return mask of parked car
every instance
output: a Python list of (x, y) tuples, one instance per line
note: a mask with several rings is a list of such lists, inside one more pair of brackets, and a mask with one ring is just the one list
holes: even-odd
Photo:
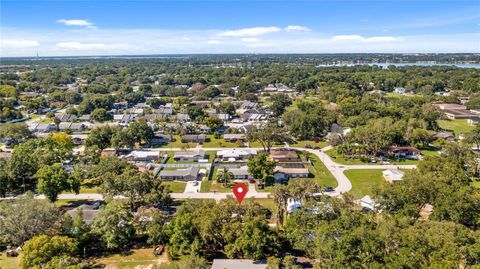
[(326, 186), (328, 187), (324, 187), (323, 190), (325, 192), (333, 192), (334, 190), (334, 188), (330, 186)]
[(250, 182), (248, 183), (255, 183), (255, 180), (251, 178), (247, 180)]

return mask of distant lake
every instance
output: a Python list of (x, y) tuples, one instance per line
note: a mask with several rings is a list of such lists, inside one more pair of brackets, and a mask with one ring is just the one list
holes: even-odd
[(391, 65), (398, 67), (413, 66), (423, 67), (438, 66), (453, 66), (463, 68), (480, 68), (480, 64), (458, 64), (436, 63), (424, 63), (420, 62), (418, 63), (373, 63), (351, 64), (346, 64), (324, 65), (319, 65), (316, 67), (322, 67), (343, 66), (349, 66), (347, 67), (356, 66), (366, 65), (371, 66), (378, 66), (384, 68), (386, 68)]

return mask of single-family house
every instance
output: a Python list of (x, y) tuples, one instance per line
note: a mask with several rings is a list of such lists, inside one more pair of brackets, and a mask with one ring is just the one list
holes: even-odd
[(187, 114), (182, 114), (180, 113), (176, 115), (176, 117), (177, 121), (182, 122), (190, 122), (191, 120), (190, 116)]
[(376, 205), (374, 200), (368, 195), (366, 195), (356, 202), (363, 208), (369, 210), (374, 210)]
[(57, 114), (56, 117), (62, 122), (66, 122), (75, 121), (77, 118), (77, 116), (73, 114)]
[(447, 141), (453, 141), (455, 140), (455, 136), (450, 132), (440, 132), (438, 133), (434, 135), (433, 134), (433, 139), (443, 139)]
[(274, 170), (274, 175), (273, 175), (276, 182), (283, 182), (287, 181), (291, 178), (307, 178), (309, 175), (308, 167), (307, 169), (302, 163), (284, 163), (276, 166)]
[(233, 161), (246, 160), (257, 154), (257, 151), (252, 149), (242, 149), (236, 148), (234, 149), (228, 149), (217, 151), (216, 156), (222, 161)]
[(389, 152), (389, 155), (394, 158), (398, 158), (415, 159), (420, 159), (421, 156), (420, 152), (421, 151), (414, 147), (403, 146), (405, 147), (392, 147)]
[[(248, 167), (246, 166), (241, 166), (243, 167), (235, 168), (230, 168), (229, 167), (228, 172), (232, 173), (233, 177), (233, 180), (244, 180), (251, 179), (253, 178), (249, 172), (248, 171)], [(217, 171), (217, 176), (219, 176), (223, 173), (223, 169), (221, 168), (220, 167)]]
[(59, 125), (59, 130), (61, 131), (70, 130), (74, 132), (81, 132), (86, 130), (87, 128), (85, 124), (81, 123), (63, 122), (62, 121)]
[(97, 204), (89, 205), (91, 204), (85, 204), (73, 209), (67, 211), (67, 214), (71, 216), (70, 217), (74, 218), (78, 212), (78, 210), (82, 211), (82, 218), (83, 222), (87, 224), (91, 224), (93, 221), (99, 210)]
[(382, 172), (383, 176), (387, 181), (391, 183), (395, 181), (398, 181), (403, 180), (404, 172), (401, 171), (397, 169), (388, 169)]
[(282, 148), (278, 149), (272, 149), (270, 152), (270, 157), (274, 160), (278, 162), (301, 162), (301, 160), (296, 152), (291, 149)]
[(204, 143), (206, 139), (206, 135), (204, 134), (200, 134), (198, 135), (185, 135), (181, 136), (181, 141), (184, 143), (198, 143), (202, 144)]
[(167, 170), (162, 170), (159, 175), (161, 180), (175, 180), (188, 181), (197, 180), (199, 176), (199, 168), (191, 166), (191, 167), (185, 169)]
[(201, 149), (197, 149), (193, 151), (177, 152), (175, 152), (174, 157), (173, 157), (175, 161), (179, 162), (197, 162), (197, 161), (205, 158), (205, 151)]
[(161, 159), (163, 156), (157, 151), (149, 151), (135, 150), (123, 157), (128, 161), (140, 162), (155, 161)]
[(241, 134), (224, 134), (223, 137), (224, 140), (229, 141), (235, 142), (238, 141), (245, 141), (246, 139), (246, 135), (243, 133), (239, 133)]

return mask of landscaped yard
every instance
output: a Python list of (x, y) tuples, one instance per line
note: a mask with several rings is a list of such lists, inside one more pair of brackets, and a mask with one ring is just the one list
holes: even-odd
[(162, 184), (170, 187), (168, 188), (174, 193), (183, 193), (185, 190), (187, 182), (176, 181), (163, 181)]
[(466, 133), (471, 132), (474, 128), (475, 130), (475, 126), (468, 124), (467, 120), (465, 119), (459, 120), (461, 119), (457, 120), (438, 120), (437, 122), (440, 128), (450, 131), (452, 131), (457, 138), (461, 133)]
[(207, 135), (207, 139), (208, 137), (210, 140), (209, 142), (205, 142), (203, 145), (204, 148), (235, 148), (240, 147), (235, 143), (234, 143), (227, 141), (223, 139), (217, 139), (213, 136), (215, 135)]
[(155, 256), (153, 253), (153, 248), (147, 248), (143, 249), (137, 249), (133, 250), (129, 253), (124, 255), (117, 254), (108, 256), (109, 257), (96, 258), (95, 263), (99, 266), (104, 266), (104, 268), (116, 269), (139, 268), (156, 268), (158, 264), (164, 263), (168, 261), (166, 254), (159, 256)]
[(310, 148), (323, 148), (329, 145), (329, 143), (324, 141), (315, 142), (313, 141), (308, 140), (304, 140), (302, 141), (296, 141), (296, 143), (290, 144), (288, 144), (292, 147), (296, 147), (305, 148), (305, 147)]
[(344, 172), (344, 173), (352, 183), (352, 188), (349, 193), (356, 199), (359, 199), (366, 195), (372, 195), (374, 188), (378, 187), (387, 182), (383, 177), (382, 173), (383, 169), (357, 169), (355, 170), (348, 170)]

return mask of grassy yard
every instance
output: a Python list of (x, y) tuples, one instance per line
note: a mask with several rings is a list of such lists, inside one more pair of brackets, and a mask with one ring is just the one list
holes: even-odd
[[(91, 187), (86, 185), (82, 185), (80, 188), (80, 194), (87, 194), (100, 193), (100, 188), (99, 186), (95, 186)], [(66, 192), (62, 192), (65, 193), (74, 193), (70, 191)]]
[(86, 203), (91, 202), (91, 200), (79, 199), (57, 199), (59, 200), (55, 201), (55, 205), (58, 207), (76, 207)]
[(163, 181), (162, 184), (170, 187), (168, 188), (174, 193), (183, 193), (185, 190), (187, 184), (186, 182), (176, 181)]
[(472, 131), (475, 127), (475, 126), (468, 124), (467, 120), (466, 119), (464, 120), (438, 120), (437, 122), (440, 128), (447, 130), (452, 131), (457, 138), (461, 133), (467, 133)]
[(207, 138), (211, 140), (209, 142), (205, 142), (203, 145), (204, 148), (235, 148), (240, 147), (235, 143), (234, 143), (227, 141), (223, 139), (217, 139), (213, 136), (215, 135), (207, 135)]
[(288, 144), (292, 147), (299, 147), (303, 148), (307, 147), (314, 148), (323, 148), (329, 145), (329, 143), (324, 141), (321, 141), (317, 142), (306, 140), (302, 140), (304, 141), (296, 141), (296, 143), (292, 144)]
[(21, 255), (20, 255), (16, 257), (6, 257), (6, 256), (5, 252), (0, 252), (0, 268), (5, 269), (9, 269), (20, 268), (20, 259)]
[(359, 169), (357, 170), (348, 170), (344, 172), (352, 184), (352, 188), (349, 193), (353, 195), (353, 197), (357, 199), (361, 198), (366, 195), (372, 195), (375, 187), (377, 187), (386, 182), (386, 181), (383, 177), (382, 173), (383, 169)]
[[(255, 142), (250, 142), (249, 145), (250, 148), (262, 148), (263, 150), (263, 146), (257, 141), (253, 141)], [(273, 145), (272, 148), (283, 148), (286, 146), (283, 144), (279, 144), (277, 145)]]
[(210, 192), (211, 187), (212, 183), (212, 180), (210, 180), (206, 179), (201, 182), (200, 192), (204, 193), (209, 192)]
[(165, 254), (158, 256), (153, 255), (153, 248), (146, 248), (144, 249), (136, 249), (127, 254), (116, 254), (105, 257), (99, 258), (95, 260), (96, 265), (103, 266), (102, 268), (110, 269), (145, 268), (157, 268), (159, 264), (169, 262)]
[(319, 159), (317, 156), (312, 154), (310, 158), (311, 161), (313, 165), (313, 167), (309, 167), (309, 171), (314, 175), (315, 179), (319, 185), (323, 187), (326, 186), (337, 187), (338, 183), (335, 178), (326, 167)]
[[(380, 163), (374, 163), (363, 160), (359, 158), (351, 158), (346, 156), (342, 156), (342, 155), (338, 153), (336, 148), (333, 148), (325, 152), (327, 154), (336, 162), (339, 164), (348, 165), (363, 165), (367, 164), (375, 165)], [(393, 159), (388, 160), (391, 164), (400, 165), (414, 165), (418, 164), (419, 160), (409, 159), (399, 159), (401, 160)], [(420, 151), (423, 156), (432, 156), (439, 155), (438, 149), (424, 149)]]
[(168, 148), (186, 148), (186, 149), (190, 148), (194, 148), (198, 145), (195, 143), (183, 143), (182, 144), (180, 135), (173, 135), (172, 138), (176, 141), (171, 142), (167, 144), (163, 145), (163, 147)]

